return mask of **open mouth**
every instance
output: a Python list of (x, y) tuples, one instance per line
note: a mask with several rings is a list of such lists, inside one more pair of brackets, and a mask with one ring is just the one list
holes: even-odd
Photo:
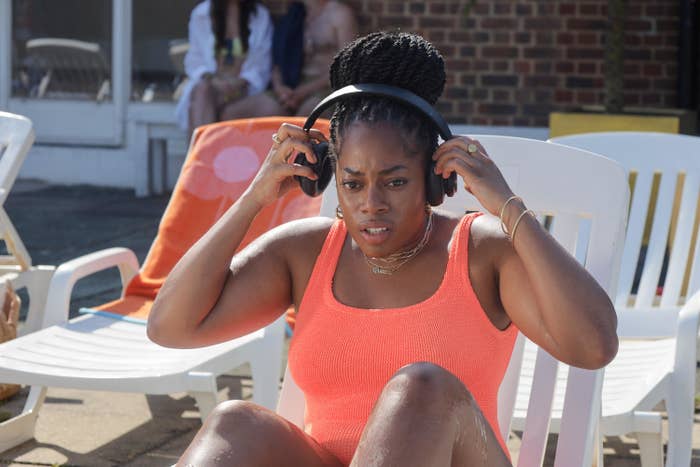
[(363, 231), (370, 235), (379, 235), (383, 233), (388, 232), (389, 229), (385, 227), (381, 227), (377, 228), (369, 228), (363, 229)]
[(370, 226), (365, 226), (361, 228), (360, 233), (367, 245), (379, 245), (387, 241), (391, 234), (391, 229), (387, 226), (383, 226), (374, 224), (376, 225)]

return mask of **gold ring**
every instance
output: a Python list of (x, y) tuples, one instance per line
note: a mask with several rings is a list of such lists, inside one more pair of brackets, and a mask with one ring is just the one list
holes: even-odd
[(277, 133), (273, 133), (271, 137), (274, 143), (278, 144), (278, 145), (282, 143), (282, 140), (278, 137)]
[(476, 144), (470, 143), (467, 147), (467, 151), (469, 154), (473, 154), (478, 152), (478, 147)]

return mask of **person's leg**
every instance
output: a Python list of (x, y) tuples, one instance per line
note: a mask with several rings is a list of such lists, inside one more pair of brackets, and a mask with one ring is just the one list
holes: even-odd
[(471, 395), (458, 378), (443, 368), (429, 363), (414, 363), (399, 370), (384, 388), (365, 427), (351, 465), (365, 467), (391, 465), (412, 466), (453, 466), (496, 467), (512, 465), (484, 416)]
[(255, 95), (245, 97), (228, 105), (221, 111), (221, 120), (230, 120), (240, 118), (248, 118), (270, 116), (285, 116), (289, 114), (274, 98), (267, 93), (263, 92)]
[(255, 467), (282, 466), (341, 467), (340, 462), (295, 425), (271, 411), (246, 401), (228, 401), (218, 405), (209, 416), (179, 461), (178, 467), (238, 466)]
[(195, 128), (201, 125), (205, 125), (217, 121), (218, 114), (217, 109), (217, 94), (216, 90), (207, 79), (200, 79), (192, 89), (192, 94), (190, 94), (190, 104), (189, 115), (190, 135)]

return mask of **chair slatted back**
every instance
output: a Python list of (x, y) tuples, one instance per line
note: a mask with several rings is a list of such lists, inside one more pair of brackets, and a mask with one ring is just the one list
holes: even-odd
[(700, 289), (700, 240), (698, 234), (700, 203), (700, 137), (650, 132), (610, 132), (573, 135), (553, 139), (554, 142), (593, 151), (617, 161), (625, 167), (634, 185), (619, 284), (615, 304), (618, 309), (678, 308), (693, 291)]
[(30, 66), (42, 72), (44, 76), (36, 93), (36, 97), (89, 97), (101, 100), (105, 97), (101, 93), (106, 92), (104, 88), (110, 80), (110, 67), (99, 44), (94, 42), (89, 42), (73, 39), (43, 37), (28, 40), (25, 45)]
[(0, 234), (5, 242), (9, 255), (0, 258), (0, 265), (19, 265), (21, 270), (25, 271), (32, 267), (32, 260), (21, 239), (8, 216), (3, 205), (6, 198), (13, 186), (22, 165), (34, 141), (34, 134), (32, 122), (25, 117), (0, 111)]

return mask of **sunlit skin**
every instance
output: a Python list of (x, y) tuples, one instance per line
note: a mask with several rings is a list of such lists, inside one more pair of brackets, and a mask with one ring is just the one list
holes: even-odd
[[(221, 342), (257, 329), (279, 318), (279, 311), (301, 303), (313, 269), (334, 219), (312, 218), (288, 223), (261, 236), (240, 252), (236, 251), (257, 213), (298, 185), (293, 176), (317, 178), (309, 167), (291, 163), (300, 151), (312, 162), (316, 161), (310, 141), (327, 139), (321, 133), (285, 123), (277, 130), (277, 138), (250, 187), (176, 265), (158, 294), (149, 317), (148, 334), (157, 343), (177, 347), (195, 347)], [(617, 349), (615, 312), (606, 294), (579, 264), (550, 237), (533, 217), (526, 216), (513, 241), (504, 236), (497, 218), (505, 200), (513, 194), (486, 150), (475, 140), (461, 135), (442, 144), (432, 156), (436, 163), (436, 173), (446, 178), (452, 171), (492, 216), (480, 216), (472, 223), (469, 238), (467, 276), (482, 309), (495, 328), (503, 329), (512, 324), (561, 362), (585, 368), (598, 368), (610, 362)], [(393, 124), (372, 122), (352, 124), (339, 134), (336, 189), (348, 231), (333, 278), (333, 293), (338, 301), (350, 306), (378, 310), (406, 307), (431, 297), (440, 285), (448, 263), (448, 253), (460, 216), (435, 211), (433, 231), (424, 249), (392, 275), (373, 274), (363, 255), (381, 257), (412, 247), (422, 236), (426, 226), (425, 173), (428, 155), (415, 153), (413, 136)], [(368, 420), (351, 465), (460, 466), (507, 466), (511, 465), (468, 390), (454, 375), (429, 363), (416, 362), (397, 371), (384, 388)], [(306, 434), (276, 414), (249, 403), (230, 402), (221, 406), (209, 417), (181, 459), (179, 465), (229, 465), (221, 459), (231, 456), (241, 465), (339, 466), (339, 462)], [(526, 205), (513, 201), (505, 212), (502, 221), (511, 227)], [(477, 153), (467, 150), (471, 143), (481, 148)], [(250, 293), (265, 283), (265, 293)]]
[(347, 228), (354, 246), (370, 257), (383, 257), (412, 247), (422, 238), (426, 227), (427, 217), (425, 195), (425, 163), (427, 155), (409, 153), (401, 134), (392, 126), (385, 123), (371, 126), (363, 123), (354, 123), (347, 129), (340, 152), (336, 169), (336, 179), (339, 201)]

